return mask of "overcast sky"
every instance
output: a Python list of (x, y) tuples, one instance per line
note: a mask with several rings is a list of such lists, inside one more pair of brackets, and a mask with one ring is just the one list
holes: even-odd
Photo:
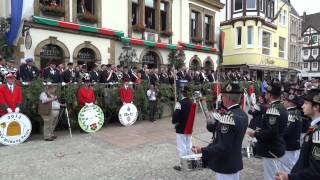
[(315, 13), (320, 12), (320, 1), (318, 0), (291, 0), (291, 2), (296, 10), (297, 10), (300, 16), (303, 15), (304, 10), (307, 14), (311, 14)]

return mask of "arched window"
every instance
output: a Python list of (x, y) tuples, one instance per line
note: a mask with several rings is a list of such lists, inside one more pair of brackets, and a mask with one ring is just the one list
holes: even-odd
[(149, 68), (158, 68), (159, 62), (160, 62), (160, 58), (159, 58), (158, 54), (152, 51), (148, 51), (143, 57), (142, 60), (142, 64), (146, 64), (148, 67)]
[(199, 70), (201, 66), (199, 60), (195, 58), (191, 60), (189, 68), (191, 70)]
[(96, 60), (96, 55), (94, 51), (92, 49), (88, 48), (82, 48), (78, 53), (77, 57), (77, 61), (79, 65), (85, 64), (87, 67), (89, 72), (92, 69)]
[(64, 54), (62, 50), (59, 46), (51, 44), (49, 44), (44, 46), (43, 46), (40, 52), (40, 65), (41, 69), (47, 67), (50, 62), (54, 62), (57, 65), (63, 63), (64, 58)]

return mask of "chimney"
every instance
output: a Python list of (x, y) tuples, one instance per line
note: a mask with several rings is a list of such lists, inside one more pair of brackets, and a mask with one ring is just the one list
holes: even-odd
[(307, 15), (305, 11), (303, 13), (303, 21), (306, 22), (306, 15)]

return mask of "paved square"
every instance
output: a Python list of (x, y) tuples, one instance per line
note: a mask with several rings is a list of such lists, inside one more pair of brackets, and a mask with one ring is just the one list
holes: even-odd
[[(214, 172), (208, 169), (191, 172), (178, 172), (171, 168), (179, 162), (175, 141), (175, 132), (171, 122), (171, 118), (164, 118), (153, 123), (146, 121), (138, 122), (131, 127), (123, 127), (116, 123), (104, 128), (97, 133), (93, 134), (89, 134), (79, 133), (79, 130), (75, 130), (73, 138), (69, 137), (68, 131), (57, 132), (59, 137), (56, 141), (50, 142), (42, 141), (40, 135), (34, 135), (26, 142), (20, 145), (10, 147), (0, 146), (0, 179), (3, 180), (52, 180), (59, 179), (63, 180), (110, 179), (120, 180), (125, 179), (152, 180), (193, 179), (202, 180), (214, 179)], [(262, 167), (260, 159), (244, 159), (244, 169), (241, 173), (241, 179), (248, 180), (263, 179), (262, 174)], [(198, 114), (194, 130), (194, 136), (209, 141), (211, 136), (205, 128), (205, 122), (201, 114)], [(204, 146), (206, 144), (194, 138), (192, 144)]]

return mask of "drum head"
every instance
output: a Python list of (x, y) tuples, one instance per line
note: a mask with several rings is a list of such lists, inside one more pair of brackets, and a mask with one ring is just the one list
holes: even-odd
[(22, 143), (30, 136), (32, 128), (31, 122), (27, 116), (21, 113), (10, 113), (12, 114), (7, 114), (3, 115), (0, 119), (0, 143), (4, 145), (14, 145)]
[(96, 132), (103, 126), (104, 122), (104, 114), (101, 108), (98, 106), (94, 104), (89, 106), (84, 106), (80, 111), (78, 115), (78, 123), (82, 130), (89, 133)]
[(126, 126), (130, 126), (136, 122), (138, 116), (138, 112), (136, 106), (134, 104), (130, 103), (126, 104), (124, 104), (119, 111), (119, 120), (122, 125)]

